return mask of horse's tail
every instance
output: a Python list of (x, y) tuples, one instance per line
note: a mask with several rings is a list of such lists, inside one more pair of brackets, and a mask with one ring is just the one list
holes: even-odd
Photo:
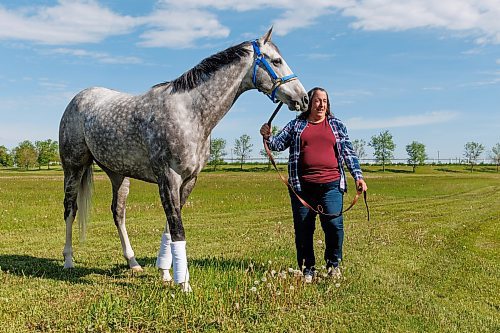
[(86, 236), (87, 226), (90, 216), (91, 201), (93, 189), (93, 164), (88, 165), (83, 174), (79, 187), (77, 199), (79, 232), (80, 234), (80, 240), (85, 240)]

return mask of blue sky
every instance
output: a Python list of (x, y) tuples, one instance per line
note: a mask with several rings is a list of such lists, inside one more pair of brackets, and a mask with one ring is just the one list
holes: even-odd
[[(414, 0), (400, 1), (378, 0), (336, 0), (266, 1), (262, 0), (106, 1), (37, 1), (0, 1), (0, 144), (12, 148), (24, 140), (58, 139), (59, 120), (67, 104), (78, 91), (91, 86), (101, 86), (139, 95), (157, 83), (174, 79), (210, 55), (242, 41), (258, 38), (274, 25), (273, 41), (279, 46), (285, 59), (307, 89), (320, 85), (329, 91), (334, 114), (347, 124), (351, 139), (363, 139), (368, 143), (372, 136), (388, 129), (393, 136), (396, 158), (406, 158), (405, 146), (414, 140), (423, 143), (430, 158), (453, 159), (462, 157), (465, 144), (470, 141), (482, 143), (486, 148), (483, 158), (500, 139), (500, 0)], [(263, 95), (254, 90), (243, 94), (212, 134), (227, 140), (227, 151), (241, 134), (251, 135), (254, 146), (252, 155), (257, 156), (261, 146), (259, 128), (268, 118), (275, 106)], [(296, 114), (283, 109), (273, 123), (281, 127)], [(366, 146), (368, 157), (372, 158), (372, 149)]]

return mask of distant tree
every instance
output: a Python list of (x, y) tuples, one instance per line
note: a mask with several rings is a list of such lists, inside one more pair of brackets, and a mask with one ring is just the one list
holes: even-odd
[(243, 168), (243, 162), (250, 157), (250, 153), (252, 150), (253, 144), (249, 143), (251, 139), (249, 135), (245, 134), (244, 134), (239, 138), (235, 140), (234, 149), (234, 153), (240, 162), (241, 171)]
[(496, 165), (497, 171), (496, 169), (497, 173), (499, 171), (500, 159), (500, 143), (498, 143), (494, 146), (493, 147), (491, 153), (491, 158)]
[(13, 165), (13, 160), (11, 155), (8, 150), (5, 146), (0, 146), (0, 166), (7, 167), (9, 167)]
[(423, 165), (427, 156), (425, 150), (425, 145), (421, 143), (414, 141), (413, 142), (407, 145), (406, 148), (409, 157), (408, 159), (408, 163), (413, 166), (413, 172), (417, 171), (416, 170), (417, 165)]
[(59, 160), (59, 152), (58, 154), (59, 147), (57, 141), (53, 141), (50, 139), (43, 141), (35, 141), (35, 146), (38, 154), (37, 161), (39, 168), (43, 165), (47, 165), (47, 169), (50, 169), (50, 162), (54, 162)]
[(382, 163), (383, 171), (385, 171), (385, 164), (390, 164), (392, 159), (394, 158), (393, 153), (396, 147), (394, 143), (391, 135), (388, 130), (385, 131), (376, 136), (372, 136), (369, 146), (373, 147), (374, 151), (374, 155), (377, 163)]
[(215, 171), (217, 166), (223, 163), (223, 158), (226, 154), (225, 149), (226, 144), (226, 140), (225, 140), (221, 138), (215, 138), (210, 140), (210, 151), (209, 164), (213, 166), (213, 170)]
[(366, 143), (366, 141), (362, 139), (356, 139), (352, 141), (352, 144), (355, 152), (359, 159), (362, 159), (366, 157), (365, 147)]
[[(264, 148), (260, 150), (260, 155), (267, 159), (268, 161), (267, 165), (269, 170), (271, 165), (271, 160), (268, 156), (266, 151)], [(273, 125), (271, 131), (271, 132), (273, 136), (277, 134), (279, 132), (279, 128), (277, 126)], [(275, 159), (279, 156), (280, 152), (278, 151), (271, 151), (271, 154), (274, 159)]]
[(36, 147), (30, 141), (26, 140), (26, 141), (21, 142), (18, 146), (13, 149), (14, 163), (19, 167), (23, 167), (27, 169), (36, 165), (38, 153), (37, 155)]
[(464, 148), (464, 156), (467, 160), (468, 162), (471, 166), (471, 172), (473, 172), (473, 167), (477, 160), (484, 150), (484, 146), (482, 144), (474, 142), (467, 142)]

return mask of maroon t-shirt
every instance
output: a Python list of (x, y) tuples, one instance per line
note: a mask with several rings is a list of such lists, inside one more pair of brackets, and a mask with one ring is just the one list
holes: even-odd
[(340, 175), (335, 146), (336, 146), (336, 139), (330, 126), (326, 118), (325, 120), (317, 124), (309, 123), (303, 131), (300, 138), (301, 142), (299, 164), (299, 168), (300, 180), (315, 183), (327, 183), (339, 179)]

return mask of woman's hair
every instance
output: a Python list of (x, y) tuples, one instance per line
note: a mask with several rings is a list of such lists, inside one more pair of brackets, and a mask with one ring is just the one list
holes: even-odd
[(310, 90), (309, 90), (308, 94), (309, 102), (307, 111), (304, 112), (299, 115), (298, 118), (303, 119), (307, 119), (311, 111), (312, 104), (312, 100), (314, 96), (317, 91), (321, 91), (325, 93), (327, 97), (327, 108), (326, 113), (327, 117), (333, 116), (332, 115), (330, 109), (330, 102), (328, 92), (324, 89), (320, 87), (315, 87)]

